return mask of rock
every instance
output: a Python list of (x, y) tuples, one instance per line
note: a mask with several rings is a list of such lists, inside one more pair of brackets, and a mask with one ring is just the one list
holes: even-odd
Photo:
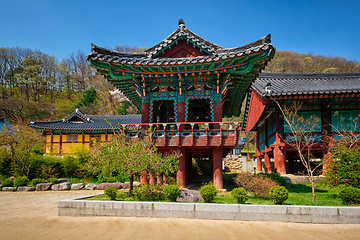
[(12, 176), (8, 178), (11, 180), (14, 181), (16, 180), (16, 177)]
[(51, 186), (51, 189), (56, 191), (69, 190), (70, 190), (71, 186), (71, 183), (69, 182), (65, 182), (57, 184)]
[(4, 187), (3, 186), (2, 191), (15, 191), (18, 189), (15, 187)]
[(93, 183), (90, 183), (88, 184), (84, 187), (88, 190), (97, 190), (98, 185)]
[[(126, 183), (122, 183), (122, 188), (127, 189), (131, 188), (130, 187), (130, 182), (124, 182)], [(133, 184), (133, 188), (135, 188), (139, 186), (141, 184), (138, 182), (134, 181)]]
[(72, 184), (71, 186), (71, 190), (78, 190), (83, 189), (85, 185), (82, 183), (78, 183), (76, 184)]
[(68, 179), (58, 179), (58, 183), (62, 183), (66, 182), (70, 183), (72, 182)]
[(34, 191), (37, 189), (35, 187), (21, 186), (20, 185), (17, 189), (17, 191), (22, 191), (26, 192), (30, 191)]
[(114, 182), (116, 183), (102, 183), (99, 185), (98, 185), (97, 189), (100, 190), (104, 190), (109, 187), (112, 187), (117, 189), (121, 189), (122, 187), (122, 183), (118, 182)]
[(46, 191), (51, 190), (52, 183), (40, 183), (36, 185), (36, 191)]
[(200, 191), (192, 190), (182, 189), (181, 192), (180, 196), (176, 199), (176, 201), (183, 202), (197, 202), (201, 200), (202, 200), (202, 198), (199, 192)]

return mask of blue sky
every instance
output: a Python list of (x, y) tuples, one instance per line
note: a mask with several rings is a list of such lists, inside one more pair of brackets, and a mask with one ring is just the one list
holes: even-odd
[(50, 0), (46, 1), (34, 0), (0, 0), (0, 47), (10, 47), (14, 46), (35, 49), (56, 57), (59, 61), (69, 56), (73, 52), (82, 51), (86, 53), (90, 53), (91, 43), (104, 47), (113, 47), (117, 45), (126, 45), (142, 47), (151, 47), (164, 39), (177, 28), (179, 17), (184, 19), (186, 27), (207, 40), (224, 47), (234, 47), (247, 44), (271, 33), (273, 45), (279, 50), (288, 50), (300, 53), (312, 53), (316, 55), (345, 57), (350, 60), (360, 61), (360, 0), (323, 0), (308, 0), (298, 1), (294, 0), (274, 1), (261, 0), (253, 1), (211, 1), (164, 0), (160, 1), (136, 1)]

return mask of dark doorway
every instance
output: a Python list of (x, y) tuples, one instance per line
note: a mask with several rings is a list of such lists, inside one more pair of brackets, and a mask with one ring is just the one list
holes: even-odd
[(157, 101), (154, 101), (153, 104), (153, 117), (152, 122), (155, 123), (166, 123), (175, 122), (174, 105), (174, 100), (161, 100)]
[(194, 100), (189, 100), (188, 107), (188, 119), (187, 117), (188, 122), (211, 122), (211, 115), (210, 100), (208, 99), (192, 99)]

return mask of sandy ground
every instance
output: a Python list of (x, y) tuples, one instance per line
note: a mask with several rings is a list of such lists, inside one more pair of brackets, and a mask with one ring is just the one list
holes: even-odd
[(303, 240), (312, 239), (360, 239), (360, 225), (322, 224), (310, 224), (292, 223), (213, 220), (173, 219), (151, 218), (109, 217), (57, 217), (57, 204), (58, 200), (94, 194), (103, 192), (98, 190), (97, 191), (35, 192), (0, 192), (0, 239), (31, 239), (42, 240), (65, 239), (69, 240), (74, 239), (107, 239), (129, 239), (133, 240), (142, 239), (223, 239), (270, 239), (283, 240), (299, 239)]

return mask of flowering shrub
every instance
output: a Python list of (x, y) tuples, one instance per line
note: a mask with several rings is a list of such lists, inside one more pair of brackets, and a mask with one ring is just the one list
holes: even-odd
[(251, 173), (245, 172), (246, 173), (241, 173), (236, 177), (235, 182), (238, 186), (243, 187), (247, 190), (251, 192), (253, 192), (255, 197), (263, 198), (267, 198), (270, 196), (268, 196), (270, 188), (277, 185), (277, 183), (273, 180), (267, 177), (265, 177), (261, 175), (255, 175)]
[(333, 158), (334, 160), (330, 161), (326, 167), (326, 171), (324, 173), (325, 178), (324, 180), (326, 184), (333, 186), (346, 185), (355, 187), (360, 188), (360, 147), (349, 148), (343, 147), (338, 149), (337, 154)]

